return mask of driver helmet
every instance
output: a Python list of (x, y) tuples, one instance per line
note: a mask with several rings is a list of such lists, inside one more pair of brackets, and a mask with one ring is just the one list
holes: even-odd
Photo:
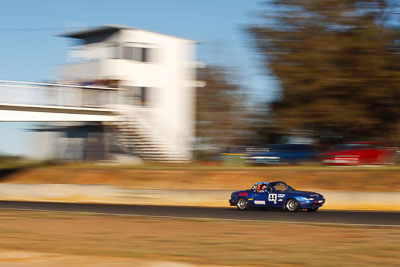
[(263, 184), (259, 182), (255, 184), (257, 192), (260, 192), (262, 185)]

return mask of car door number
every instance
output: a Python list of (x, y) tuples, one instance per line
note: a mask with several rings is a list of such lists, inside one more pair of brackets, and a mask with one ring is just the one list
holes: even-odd
[(268, 198), (268, 202), (269, 201), (276, 203), (277, 199), (277, 194), (269, 194)]

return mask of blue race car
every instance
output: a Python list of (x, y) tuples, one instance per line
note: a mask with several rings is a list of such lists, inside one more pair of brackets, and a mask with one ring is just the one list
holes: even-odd
[(307, 162), (316, 162), (318, 159), (318, 154), (313, 146), (305, 144), (276, 144), (270, 146), (267, 151), (256, 151), (249, 154), (246, 158), (246, 163), (253, 165), (268, 165), (291, 164), (297, 164)]
[(285, 183), (286, 182), (276, 181), (269, 183), (265, 182), (257, 183), (249, 190), (237, 191), (233, 192), (229, 201), (231, 206), (236, 206), (240, 210), (246, 210), (252, 207), (277, 208), (281, 208), (291, 212), (300, 210), (301, 208), (311, 212), (316, 211), (325, 203), (324, 197), (320, 194), (314, 192), (298, 191)]

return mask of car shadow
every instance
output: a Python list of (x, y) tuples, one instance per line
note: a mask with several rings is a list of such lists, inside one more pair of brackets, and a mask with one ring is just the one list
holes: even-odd
[(10, 180), (11, 178), (10, 176), (13, 174), (18, 172), (24, 169), (25, 168), (8, 168), (4, 169), (0, 169), (0, 183), (2, 182), (6, 182)]
[(228, 209), (230, 210), (234, 210), (238, 212), (243, 212), (256, 211), (260, 211), (277, 212), (287, 212), (287, 211), (281, 208), (267, 208), (257, 207), (253, 207), (248, 210), (244, 211), (238, 209), (234, 207), (230, 207), (232, 208), (226, 208), (228, 211)]

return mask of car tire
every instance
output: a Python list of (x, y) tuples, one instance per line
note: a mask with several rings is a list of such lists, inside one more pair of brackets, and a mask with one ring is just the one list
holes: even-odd
[(245, 211), (243, 210), (248, 210), (249, 208), (249, 203), (247, 199), (245, 198), (240, 198), (239, 200), (238, 198), (237, 204), (237, 208), (240, 210)]
[(285, 209), (290, 212), (294, 212), (299, 210), (299, 205), (297, 201), (298, 200), (293, 199), (289, 199), (289, 201), (288, 199), (285, 205)]
[(317, 208), (310, 208), (306, 210), (309, 212), (316, 212), (318, 210), (318, 206)]

